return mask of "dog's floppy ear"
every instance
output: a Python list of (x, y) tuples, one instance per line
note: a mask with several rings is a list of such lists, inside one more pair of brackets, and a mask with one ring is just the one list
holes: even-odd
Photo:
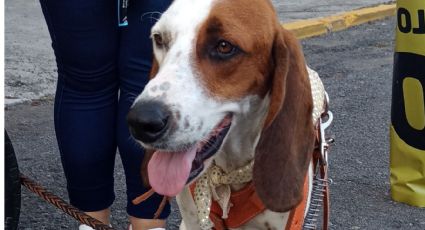
[(155, 57), (154, 57), (152, 62), (152, 66), (150, 71), (149, 78), (150, 80), (154, 78), (158, 72), (159, 70), (159, 65)]
[(261, 136), (256, 149), (253, 177), (254, 185), (259, 196), (267, 208), (273, 211), (284, 212), (294, 208), (301, 200), (303, 196), (303, 186), (314, 145), (314, 130), (312, 122), (312, 111), (313, 105), (309, 78), (300, 44), (292, 34), (279, 26), (275, 38), (273, 46), (272, 57), (274, 64), (274, 72), (272, 77), (269, 95), (270, 105)]

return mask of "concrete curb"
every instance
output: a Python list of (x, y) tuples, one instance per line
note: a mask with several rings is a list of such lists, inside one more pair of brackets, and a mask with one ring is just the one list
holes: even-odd
[(295, 33), (296, 36), (300, 39), (326, 34), (331, 32), (343, 30), (353, 26), (376, 20), (381, 19), (395, 15), (396, 9), (396, 4), (385, 4), (351, 11), (325, 17), (302, 20), (282, 24), (283, 27)]

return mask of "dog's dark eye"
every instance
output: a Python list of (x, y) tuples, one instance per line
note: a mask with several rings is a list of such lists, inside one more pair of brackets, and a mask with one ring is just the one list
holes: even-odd
[(155, 34), (153, 34), (153, 39), (156, 45), (156, 46), (161, 47), (164, 45), (164, 42), (162, 37), (161, 34), (157, 33)]
[(220, 40), (216, 45), (212, 52), (211, 51), (211, 56), (216, 59), (225, 60), (230, 58), (234, 56), (238, 52), (238, 48), (236, 46), (229, 42), (224, 40)]
[(217, 47), (217, 52), (224, 55), (228, 55), (230, 53), (234, 51), (235, 47), (230, 43), (226, 41), (220, 41)]

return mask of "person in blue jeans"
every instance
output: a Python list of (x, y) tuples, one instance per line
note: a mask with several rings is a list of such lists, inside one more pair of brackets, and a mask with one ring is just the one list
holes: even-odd
[[(157, 228), (166, 225), (164, 220), (170, 211), (168, 204), (157, 221), (152, 219), (163, 197), (156, 195), (138, 205), (133, 205), (131, 201), (145, 192), (140, 173), (140, 167), (144, 151), (130, 136), (126, 122), (126, 115), (136, 96), (141, 93), (147, 81), (153, 57), (150, 36), (151, 27), (170, 4), (172, 0), (130, 0), (128, 8), (128, 26), (122, 27), (118, 26), (119, 0), (40, 0), (42, 9), (52, 41), (52, 45), (56, 58), (58, 78), (54, 110), (55, 130), (63, 167), (67, 181), (67, 187), (70, 203), (90, 215), (110, 225), (110, 208), (115, 198), (113, 184), (114, 164), (117, 147), (121, 157), (125, 172), (127, 191), (127, 212), (133, 230)], [(81, 224), (80, 229), (92, 229)]]

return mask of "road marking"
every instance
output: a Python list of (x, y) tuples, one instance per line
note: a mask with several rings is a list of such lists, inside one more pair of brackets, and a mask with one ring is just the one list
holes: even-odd
[(396, 4), (384, 4), (377, 6), (359, 9), (325, 17), (316, 18), (296, 21), (282, 24), (283, 27), (295, 33), (296, 36), (300, 39), (312, 37), (346, 29), (350, 27), (381, 19), (395, 15), (396, 11)]

